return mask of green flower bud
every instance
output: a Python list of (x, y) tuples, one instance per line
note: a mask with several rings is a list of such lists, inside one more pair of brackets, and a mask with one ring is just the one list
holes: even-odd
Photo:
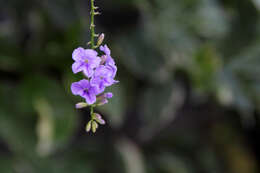
[(88, 104), (84, 102), (79, 102), (81, 103), (77, 103), (75, 107), (78, 109), (81, 109), (88, 106)]
[(103, 33), (99, 35), (97, 42), (97, 47), (98, 47), (103, 43), (105, 35)]
[(92, 132), (95, 133), (97, 128), (98, 128), (98, 124), (94, 121), (91, 122), (92, 126)]
[(89, 132), (91, 128), (91, 124), (92, 120), (88, 122), (86, 126), (86, 131)]

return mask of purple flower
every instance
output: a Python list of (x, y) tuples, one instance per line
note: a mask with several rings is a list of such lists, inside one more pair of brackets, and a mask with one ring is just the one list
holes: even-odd
[(105, 56), (106, 61), (106, 65), (115, 65), (115, 61), (114, 60), (111, 56), (111, 52), (107, 45), (103, 45), (105, 46), (100, 46), (100, 50), (104, 52), (106, 57)]
[(98, 96), (97, 99), (98, 100), (97, 103), (99, 106), (103, 105), (109, 102), (108, 101), (107, 99), (109, 99), (113, 97), (113, 94), (110, 92), (106, 92), (108, 93), (105, 93), (101, 95)]
[(104, 94), (106, 99), (107, 97), (109, 99), (113, 97), (113, 93), (109, 92), (108, 92)]
[(103, 92), (105, 88), (105, 87), (110, 86), (115, 83), (117, 83), (118, 82), (114, 80), (113, 71), (112, 69), (107, 66), (101, 65), (100, 66), (96, 68), (94, 75), (91, 80), (91, 84), (94, 85), (98, 86), (98, 87), (101, 93), (102, 92)]
[(73, 73), (77, 73), (83, 71), (86, 76), (91, 78), (94, 73), (94, 68), (98, 67), (101, 61), (101, 59), (97, 56), (98, 54), (95, 50), (89, 49), (84, 49), (80, 47), (73, 51), (72, 57), (75, 62), (73, 63), (72, 68)]
[(75, 95), (79, 95), (84, 98), (85, 98), (86, 102), (86, 103), (91, 104), (95, 103), (96, 101), (96, 95), (99, 94), (97, 87), (92, 85), (91, 84), (88, 80), (84, 79), (77, 82), (72, 83), (71, 88), (72, 93)]
[(112, 71), (112, 76), (115, 77), (117, 72), (117, 68), (115, 64), (113, 65), (106, 64), (107, 68), (111, 69), (109, 70)]
[(117, 66), (116, 68), (115, 62), (111, 56), (111, 52), (107, 45), (103, 45), (105, 46), (100, 46), (100, 50), (106, 53), (100, 58), (95, 50), (89, 49), (85, 49), (80, 47), (74, 50), (72, 56), (73, 60), (75, 61), (72, 67), (73, 72), (76, 73), (83, 71), (88, 78), (89, 79), (84, 79), (77, 82), (72, 83), (71, 88), (73, 94), (78, 95), (82, 97), (86, 100), (86, 103), (80, 103), (76, 104), (76, 108), (82, 108), (95, 103), (97, 105), (102, 105), (107, 103), (109, 98), (112, 98), (113, 94), (109, 92), (110, 93), (103, 93), (106, 87), (111, 86), (119, 81), (114, 80), (117, 70)]
[(106, 55), (102, 56), (102, 61), (104, 61), (105, 65), (109, 67), (113, 72), (113, 77), (115, 77), (117, 71), (117, 67), (116, 67), (114, 59), (111, 57), (111, 52), (107, 45), (103, 45), (105, 46), (100, 46), (100, 50), (104, 52), (105, 54)]
[(103, 45), (105, 46), (100, 46), (100, 50), (104, 52), (106, 55), (110, 55), (111, 53), (111, 52), (107, 45)]

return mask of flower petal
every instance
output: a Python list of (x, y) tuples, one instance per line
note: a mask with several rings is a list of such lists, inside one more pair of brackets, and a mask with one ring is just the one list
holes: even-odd
[(107, 45), (103, 45), (105, 46), (100, 46), (100, 50), (104, 52), (106, 55), (110, 55), (111, 53), (111, 52)]
[(115, 62), (113, 58), (109, 55), (108, 54), (106, 61), (106, 65), (115, 65)]
[(76, 61), (84, 61), (85, 53), (85, 49), (81, 47), (80, 47), (76, 49), (75, 49), (72, 54), (72, 59)]
[(90, 61), (89, 64), (92, 69), (95, 68), (99, 66), (101, 62), (101, 58), (97, 56), (95, 58), (91, 59), (88, 60)]
[(79, 81), (79, 85), (80, 84), (82, 88), (86, 89), (90, 88), (90, 82), (88, 80), (84, 79), (83, 79)]
[(113, 85), (114, 83), (114, 79), (112, 78), (105, 78), (103, 81), (103, 82), (106, 87), (109, 86)]
[(85, 96), (86, 101), (88, 104), (92, 104), (96, 102), (96, 95), (95, 94), (91, 92), (87, 92)]
[(95, 58), (98, 54), (95, 50), (91, 49), (86, 49), (84, 50), (85, 52), (86, 57), (91, 58)]
[(72, 66), (72, 70), (74, 74), (79, 72), (83, 70), (84, 66), (84, 64), (80, 62), (74, 62)]
[(113, 97), (113, 93), (111, 92), (107, 92), (106, 94), (105, 92), (105, 97), (108, 98), (112, 98)]
[(87, 64), (83, 70), (83, 73), (89, 78), (93, 76), (94, 72), (95, 71), (91, 68), (90, 68), (89, 64), (88, 66)]
[(110, 75), (114, 78), (116, 75), (117, 71), (117, 67), (114, 65), (106, 65), (107, 69), (109, 69), (111, 71), (112, 75)]
[(84, 93), (84, 88), (82, 88), (82, 86), (78, 83), (80, 82), (75, 82), (71, 84), (71, 90), (74, 95), (82, 95), (83, 91)]
[(95, 93), (98, 94), (102, 93), (105, 89), (104, 83), (103, 80), (102, 81), (99, 77), (95, 77), (90, 80), (92, 81), (90, 81)]

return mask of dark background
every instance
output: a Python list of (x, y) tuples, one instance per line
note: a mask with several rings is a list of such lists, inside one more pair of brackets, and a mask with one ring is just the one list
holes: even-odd
[(259, 173), (259, 151), (260, 71), (260, 0), (96, 0), (96, 5), (100, 7), (101, 16), (96, 17), (96, 32), (106, 34), (105, 42), (110, 48), (118, 66), (117, 79), (121, 81), (111, 89), (115, 96), (106, 105), (96, 109), (105, 118), (107, 125), (99, 127), (96, 134), (85, 133), (85, 125), (89, 119), (89, 109), (77, 110), (73, 106), (82, 99), (71, 94), (70, 84), (83, 78), (81, 74), (74, 75), (71, 70), (72, 60), (71, 55), (73, 50), (80, 46), (87, 48), (86, 44), (89, 40), (89, 0), (0, 0), (0, 173), (7, 173), (160, 173)]

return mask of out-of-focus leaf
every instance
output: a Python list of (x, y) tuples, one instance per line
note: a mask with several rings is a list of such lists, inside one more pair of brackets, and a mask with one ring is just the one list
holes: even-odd
[(187, 173), (191, 173), (191, 166), (185, 162), (185, 160), (179, 157), (165, 153), (160, 156), (159, 156), (158, 160), (161, 170), (165, 171), (166, 172), (170, 172)]
[(220, 57), (216, 54), (216, 52), (211, 46), (207, 45), (198, 50), (194, 56), (192, 63), (188, 67), (187, 65), (187, 70), (190, 74), (194, 87), (202, 91), (213, 91), (215, 90), (217, 74), (220, 69), (221, 65), (221, 61)]
[[(148, 172), (155, 172), (172, 173), (176, 173), (174, 172), (181, 173), (190, 173), (194, 172), (192, 167), (188, 159), (186, 159), (183, 157), (176, 154), (177, 155), (170, 153), (172, 152), (164, 151), (160, 151), (160, 154), (154, 154), (148, 158), (146, 159), (149, 160), (148, 168)], [(156, 171), (153, 170), (158, 170)]]
[(201, 147), (202, 148), (198, 150), (196, 156), (200, 162), (201, 165), (203, 165), (203, 168), (201, 168), (207, 172), (216, 173), (223, 172), (222, 168), (221, 168), (219, 160), (218, 162), (217, 154), (211, 149), (213, 148)]
[[(36, 110), (39, 115), (43, 118), (42, 116), (46, 116), (45, 118), (49, 117), (50, 124), (54, 123), (53, 124), (53, 143), (58, 146), (61, 146), (67, 142), (73, 132), (75, 125), (76, 116), (75, 112), (74, 105), (69, 102), (68, 98), (65, 93), (63, 88), (58, 85), (56, 81), (48, 79), (43, 76), (39, 75), (40, 76), (32, 76), (25, 79), (22, 86), (20, 91), (21, 95), (20, 105), (24, 112), (31, 112)], [(39, 104), (39, 100), (44, 100), (44, 104)], [(42, 110), (46, 110), (46, 104), (49, 111), (40, 111)], [(45, 115), (45, 113), (51, 113), (51, 115)], [(37, 102), (37, 107), (34, 106)], [(44, 120), (40, 118), (39, 120)]]
[(13, 167), (13, 163), (11, 159), (6, 156), (2, 157), (0, 157), (0, 168), (1, 172), (8, 173), (13, 173), (14, 171)]
[(207, 38), (211, 38), (217, 39), (224, 38), (224, 37), (228, 32), (230, 26), (229, 21), (228, 22), (229, 17), (225, 12), (223, 8), (221, 8), (221, 4), (216, 0), (201, 0), (201, 2), (199, 6), (197, 6), (196, 11), (194, 18), (191, 16), (190, 20), (191, 19), (193, 20), (193, 24), (199, 34)]
[(138, 4), (142, 15), (142, 21), (144, 30), (141, 35), (148, 43), (152, 43), (153, 47), (157, 48), (161, 54), (160, 59), (161, 63), (164, 64), (163, 68), (168, 72), (175, 69), (177, 67), (184, 67), (190, 64), (190, 60), (196, 50), (205, 44), (201, 41), (201, 37), (206, 38), (211, 42), (217, 43), (219, 39), (224, 37), (227, 33), (230, 26), (229, 25), (228, 19), (223, 9), (216, 0), (202, 0), (197, 2), (193, 1), (162, 1), (158, 0), (153, 3), (157, 4), (155, 9), (149, 1), (144, 0), (144, 2)]
[(139, 136), (142, 140), (146, 140), (151, 138), (156, 133), (158, 133), (161, 129), (165, 127), (174, 120), (176, 116), (176, 112), (182, 105), (184, 101), (184, 94), (185, 94), (183, 90), (178, 83), (172, 83), (170, 82), (163, 85), (158, 85), (151, 88), (147, 88), (144, 92), (144, 93), (139, 103), (140, 103), (140, 107), (141, 113), (143, 120), (143, 127), (140, 132), (140, 136)]
[[(53, 173), (70, 173), (76, 170), (77, 173), (86, 173), (84, 172), (92, 173), (93, 171), (92, 167), (89, 163), (88, 161), (89, 157), (82, 157), (64, 154), (63, 156), (64, 157), (58, 156), (54, 158), (39, 158), (37, 157), (32, 160), (28, 159), (29, 160), (23, 159), (25, 158), (17, 157), (16, 159), (13, 163), (13, 167), (20, 172), (29, 172), (46, 173), (44, 172)], [(69, 152), (72, 153), (74, 152)]]
[(41, 1), (41, 2), (43, 6), (46, 10), (47, 11), (49, 16), (53, 23), (60, 27), (65, 27), (73, 23), (77, 19), (76, 17), (77, 15), (76, 10), (74, 4), (72, 0), (57, 0), (53, 1), (51, 0), (47, 0), (45, 1)]
[(260, 0), (252, 0), (252, 1), (255, 5), (260, 12)]
[(125, 165), (125, 169), (126, 173), (145, 173), (145, 166), (142, 154), (140, 150), (134, 143), (127, 139), (120, 139), (116, 144), (116, 148), (117, 148), (121, 155)]
[[(225, 99), (228, 95), (228, 103), (236, 107), (241, 113), (242, 117), (245, 121), (249, 121), (251, 123), (253, 111), (254, 111), (254, 106), (258, 101), (260, 94), (254, 89), (256, 86), (260, 86), (260, 79), (257, 77), (260, 75), (260, 71), (259, 69), (260, 63), (259, 59), (260, 53), (258, 46), (252, 46), (248, 48), (248, 50), (243, 52), (236, 57), (231, 61), (225, 65), (223, 71), (219, 74), (218, 89), (219, 96), (221, 102), (226, 104)], [(226, 95), (222, 94), (226, 92)]]
[(6, 71), (16, 71), (20, 64), (19, 65), (19, 61), (17, 61), (17, 59), (13, 57), (0, 55), (0, 69)]
[(55, 128), (54, 123), (53, 117), (54, 117), (52, 108), (44, 98), (38, 98), (38, 99), (34, 101), (34, 108), (36, 109), (37, 113), (39, 116), (37, 124), (37, 128), (36, 130), (38, 139), (37, 146), (37, 152), (38, 152), (40, 156), (45, 156), (51, 153), (52, 148), (53, 146), (54, 128)]
[(135, 32), (137, 33), (132, 33), (121, 37), (119, 41), (118, 39), (118, 44), (120, 44), (120, 48), (118, 45), (118, 51), (120, 51), (122, 56), (122, 57), (119, 58), (123, 60), (121, 61), (132, 73), (141, 78), (147, 78), (156, 82), (155, 78), (156, 79), (160, 80), (160, 70), (162, 66), (164, 61), (162, 56), (163, 55), (159, 53), (157, 49), (151, 49), (151, 47), (153, 47), (150, 43), (145, 41), (143, 37), (142, 32)]
[[(16, 88), (12, 83), (5, 83), (0, 86), (0, 134), (6, 143), (8, 147), (13, 152), (19, 154), (29, 155), (33, 155), (34, 151), (32, 151), (32, 148), (34, 148), (36, 141), (36, 137), (34, 131), (33, 131), (35, 119), (31, 117), (24, 117), (20, 111), (17, 105), (17, 100), (18, 96)], [(12, 98), (13, 99), (8, 99), (8, 98)]]

